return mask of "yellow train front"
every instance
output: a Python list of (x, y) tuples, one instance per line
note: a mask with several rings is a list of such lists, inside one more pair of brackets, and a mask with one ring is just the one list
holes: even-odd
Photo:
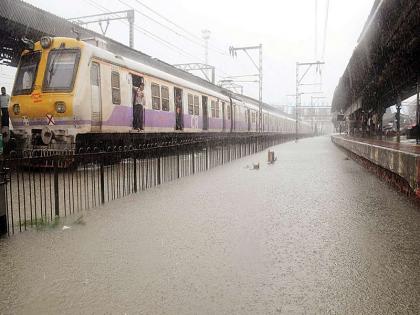
[(12, 149), (23, 150), (46, 149), (56, 151), (65, 151), (73, 148), (76, 132), (79, 122), (73, 106), (75, 102), (80, 102), (81, 95), (76, 96), (73, 92), (77, 84), (83, 84), (83, 82), (77, 83), (78, 71), (78, 66), (81, 61), (84, 42), (68, 38), (59, 38), (43, 37), (39, 42), (35, 43), (33, 49), (23, 52), (16, 76), (9, 107), (10, 118), (13, 126), (12, 137), (15, 142)]

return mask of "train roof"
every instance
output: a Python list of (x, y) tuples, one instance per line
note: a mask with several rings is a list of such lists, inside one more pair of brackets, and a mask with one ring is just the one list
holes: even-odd
[[(150, 56), (141, 52), (128, 47), (125, 51), (128, 54), (122, 53), (117, 53), (113, 50), (108, 48), (108, 41), (105, 50), (111, 53), (122, 56), (135, 62), (139, 62), (145, 65), (149, 66), (166, 73), (207, 89), (244, 102), (253, 104), (258, 106), (259, 102), (258, 100), (249, 96), (235, 93), (225, 88), (219, 86), (208, 81), (176, 67), (161, 60)], [(263, 110), (269, 111), (285, 117), (290, 118), (286, 113), (275, 107), (263, 102)], [(93, 45), (88, 40), (87, 44)], [(109, 41), (112, 43), (115, 41), (111, 40)]]

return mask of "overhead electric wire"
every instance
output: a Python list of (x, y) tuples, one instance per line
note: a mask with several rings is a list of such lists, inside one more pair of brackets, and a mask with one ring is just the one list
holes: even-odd
[[(175, 48), (178, 53), (190, 58), (192, 58), (199, 60), (201, 59), (185, 51), (181, 48), (162, 38), (145, 29), (141, 27), (136, 24), (134, 24), (134, 29), (138, 31), (148, 37), (155, 40), (155, 41), (159, 42), (169, 48), (173, 49)], [(99, 9), (105, 12), (112, 13), (112, 11), (105, 7), (92, 0), (85, 0), (98, 9)], [(118, 21), (126, 25), (129, 23), (122, 21)]]
[(166, 29), (187, 40), (203, 48), (205, 47), (205, 45), (201, 43), (196, 41), (189, 38), (172, 28), (162, 23), (146, 14), (140, 11), (129, 4), (121, 0), (118, 0), (119, 2), (135, 11), (136, 12), (141, 15), (152, 21)]
[[(141, 27), (136, 24), (134, 24), (134, 29), (137, 31), (150, 38), (171, 49), (172, 51), (174, 48), (177, 53), (186, 57), (195, 59), (200, 60), (200, 58), (185, 51), (179, 47), (164, 39)], [(100, 4), (93, 0), (83, 0), (86, 1), (92, 6), (104, 12), (111, 13), (113, 12), (106, 7)], [(219, 71), (227, 76), (231, 76), (232, 75), (220, 69), (217, 70)], [(126, 25), (129, 23), (122, 21), (117, 21)], [(118, 16), (117, 14), (114, 15)]]
[(322, 57), (321, 60), (324, 60), (325, 54), (326, 45), (327, 35), (328, 20), (329, 12), (329, 0), (326, 0), (326, 13), (324, 26), (323, 43)]
[[(177, 24), (170, 19), (164, 16), (158, 12), (142, 2), (143, 1), (137, 0), (133, 0), (137, 3), (153, 13), (169, 23), (174, 26), (181, 30), (187, 34), (201, 41), (203, 39), (189, 31), (183, 27)], [(215, 47), (211, 47), (211, 45), (209, 48), (216, 51), (220, 54), (227, 56), (230, 56), (222, 50), (219, 49)]]

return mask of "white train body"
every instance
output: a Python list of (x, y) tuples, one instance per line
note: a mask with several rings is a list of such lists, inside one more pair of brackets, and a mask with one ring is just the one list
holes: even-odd
[[(144, 82), (143, 133), (202, 132), (256, 132), (258, 121), (258, 102), (248, 97), (235, 94), (216, 86), (205, 84), (199, 78), (188, 80), (176, 75), (177, 71), (166, 71), (145, 63), (135, 61), (114, 54), (102, 48), (74, 39), (56, 37), (49, 48), (42, 48), (38, 41), (33, 52), (26, 52), (22, 57), (32, 61), (32, 68), (22, 62), (18, 70), (11, 102), (9, 108), (12, 113), (11, 118), (15, 135), (28, 144), (34, 143), (34, 135), (42, 133), (40, 145), (75, 144), (77, 135), (104, 133), (133, 133), (133, 80)], [(264, 103), (263, 110), (263, 132), (293, 133), (295, 129), (295, 121)], [(72, 81), (65, 89), (51, 89), (46, 87), (47, 77), (50, 76), (58, 57), (57, 71), (66, 71), (60, 69), (74, 69)], [(20, 89), (24, 69), (32, 69), (33, 82), (31, 89)], [(177, 114), (175, 106), (175, 93), (181, 94), (181, 112)], [(311, 133), (310, 127), (300, 123), (299, 132), (303, 134)], [(25, 54), (40, 54), (39, 59), (31, 57), (26, 58)], [(66, 56), (76, 56), (72, 64)], [(58, 56), (53, 57), (52, 51)]]

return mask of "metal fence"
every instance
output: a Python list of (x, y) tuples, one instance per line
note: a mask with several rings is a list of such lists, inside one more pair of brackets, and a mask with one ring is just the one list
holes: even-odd
[(9, 158), (2, 161), (4, 194), (0, 193), (4, 200), (0, 204), (5, 209), (8, 234), (51, 223), (58, 218), (96, 207), (107, 202), (177, 179), (210, 169), (217, 166), (260, 151), (270, 146), (292, 139), (292, 135), (267, 135), (224, 139), (220, 141), (208, 141), (187, 144), (145, 145), (140, 148), (115, 148), (109, 152), (92, 152), (89, 148), (77, 154), (46, 156), (35, 156), (23, 158)]

